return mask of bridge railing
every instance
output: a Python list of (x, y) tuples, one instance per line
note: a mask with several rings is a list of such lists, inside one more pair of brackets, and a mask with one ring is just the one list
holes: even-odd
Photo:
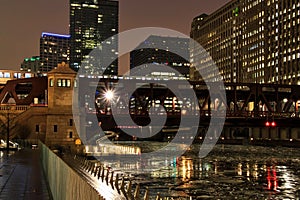
[[(183, 115), (192, 116), (199, 116), (204, 118), (207, 117), (211, 117), (213, 113), (214, 118), (215, 117), (223, 117), (226, 111), (226, 118), (300, 118), (300, 112), (281, 112), (259, 111), (238, 111), (226, 110), (228, 111), (222, 110), (202, 110), (200, 111), (176, 112), (159, 112), (155, 114), (162, 115), (166, 115), (171, 117), (174, 116), (174, 117)], [(149, 116), (148, 112), (144, 111), (143, 112), (139, 111), (135, 112), (130, 112), (131, 115), (143, 117), (144, 116)], [(105, 112), (99, 113), (88, 111), (86, 112), (89, 114), (96, 114), (100, 117), (101, 116), (108, 116), (112, 115), (112, 112)], [(115, 112), (115, 114), (120, 115), (128, 115), (128, 111), (122, 111), (118, 112)]]
[(231, 117), (235, 117), (252, 118), (292, 118), (298, 118), (300, 117), (300, 113), (298, 112), (278, 112), (260, 111), (241, 111), (237, 112), (231, 111), (227, 111), (226, 113), (226, 117), (230, 118)]
[(27, 105), (15, 105), (3, 104), (1, 105), (0, 106), (0, 111), (9, 111), (7, 110), (12, 111), (25, 111), (29, 109), (31, 107)]

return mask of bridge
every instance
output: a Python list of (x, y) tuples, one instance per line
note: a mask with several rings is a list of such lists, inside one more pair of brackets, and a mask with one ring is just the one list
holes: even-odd
[[(81, 106), (87, 107), (88, 111), (96, 112), (106, 115), (110, 114), (110, 102), (105, 99), (105, 91), (110, 90), (115, 93), (114, 103), (116, 106), (118, 114), (127, 113), (129, 109), (131, 115), (147, 115), (148, 111), (151, 106), (156, 107), (161, 104), (168, 116), (174, 116), (184, 114), (199, 114), (204, 118), (211, 115), (213, 111), (226, 111), (226, 118), (243, 118), (247, 119), (252, 118), (291, 118), (296, 119), (300, 117), (299, 113), (300, 99), (300, 86), (296, 85), (263, 84), (243, 83), (224, 83), (224, 88), (220, 88), (219, 83), (208, 83), (196, 81), (175, 80), (176, 86), (175, 90), (183, 95), (192, 88), (198, 100), (194, 103), (190, 97), (178, 98), (167, 86), (173, 83), (171, 79), (159, 79), (135, 77), (106, 77), (100, 76), (99, 79), (94, 77), (90, 78), (80, 77), (79, 79), (80, 85), (89, 85), (89, 87), (79, 87)], [(45, 93), (47, 89), (47, 77), (36, 77), (31, 78), (8, 81), (4, 88), (1, 89), (0, 96), (1, 104), (7, 104), (9, 99), (12, 98), (16, 101), (16, 105), (31, 105), (36, 97), (43, 104), (47, 103), (47, 97)], [(124, 105), (124, 98), (129, 98), (129, 105)], [(135, 88), (133, 92), (129, 94), (128, 86)], [(94, 104), (95, 100), (94, 95), (96, 96), (96, 110)]]
[[(144, 126), (149, 124), (151, 120), (149, 116), (153, 110), (157, 116), (162, 115), (167, 116), (167, 120), (163, 131), (167, 132), (179, 126), (182, 114), (188, 118), (200, 117), (199, 128), (198, 132), (204, 133), (208, 126), (211, 120), (211, 116), (217, 117), (226, 115), (225, 127), (222, 134), (224, 138), (237, 138), (233, 135), (246, 135), (250, 137), (263, 138), (274, 138), (287, 140), (300, 138), (300, 132), (298, 129), (300, 121), (300, 114), (299, 110), (300, 100), (300, 86), (296, 85), (259, 84), (247, 83), (224, 83), (224, 89), (217, 83), (208, 83), (193, 81), (188, 82), (188, 86), (185, 82), (176, 81), (177, 85), (175, 89), (181, 94), (181, 97), (177, 97), (172, 90), (167, 87), (171, 80), (159, 80), (159, 82), (145, 78), (141, 80), (133, 79), (122, 80), (101, 78), (97, 84), (97, 82), (92, 83), (91, 79), (83, 79), (84, 85), (89, 85), (89, 88), (79, 88), (80, 96), (85, 98), (80, 100), (85, 107), (87, 116), (87, 122), (90, 121), (92, 115), (96, 114), (98, 119), (101, 123), (101, 127), (105, 130), (112, 130), (117, 131), (121, 128), (134, 128), (138, 130), (140, 126)], [(190, 97), (185, 95), (187, 90), (193, 90), (197, 98), (196, 102)], [(128, 127), (128, 112), (137, 126), (133, 127)], [(124, 119), (122, 124), (117, 124), (114, 119), (115, 114)], [(151, 115), (152, 119), (156, 115)], [(114, 98), (109, 101), (108, 98)], [(202, 138), (201, 133), (199, 138)]]

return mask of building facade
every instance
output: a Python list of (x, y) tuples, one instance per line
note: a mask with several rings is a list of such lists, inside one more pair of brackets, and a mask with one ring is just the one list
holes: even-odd
[(73, 100), (73, 90), (75, 86), (75, 82), (76, 72), (69, 68), (68, 64), (63, 63), (58, 65), (57, 69), (54, 69), (48, 73), (48, 109), (46, 123), (46, 133), (45, 144), (49, 146), (56, 145), (66, 146), (68, 145), (70, 146), (75, 145), (75, 141), (78, 137), (75, 125), (73, 118), (72, 106)]
[(268, 70), (266, 74), (268, 81), (276, 83), (295, 84), (300, 84), (300, 2), (296, 0), (282, 0), (278, 1), (267, 1), (265, 6), (269, 8), (265, 11), (266, 29), (265, 34), (267, 39), (265, 42), (267, 46), (266, 66)]
[[(299, 1), (291, 0), (233, 0), (222, 7), (210, 15), (201, 15), (193, 19), (190, 36), (201, 45), (211, 56), (214, 62), (218, 67), (221, 75), (226, 82), (273, 83), (294, 84), (300, 84), (300, 40), (299, 36), (300, 26), (300, 5)], [(197, 59), (200, 53), (196, 48), (192, 48), (191, 76), (195, 79), (202, 79), (193, 69), (198, 68), (209, 68), (212, 63)], [(212, 80), (216, 74), (210, 74)]]
[[(151, 35), (134, 50), (130, 52), (130, 69), (139, 66), (146, 64), (152, 64), (165, 65), (169, 66), (178, 71), (181, 75), (187, 79), (189, 79), (189, 72), (190, 62), (184, 58), (190, 58), (189, 51), (189, 38), (168, 37)], [(151, 75), (154, 76), (160, 76), (173, 77), (176, 75), (173, 73), (169, 73), (165, 70), (161, 69), (163, 70), (158, 72), (154, 70)], [(168, 49), (176, 49), (177, 52), (172, 52)], [(179, 55), (180, 53), (183, 57)]]
[[(11, 121), (10, 134), (10, 138), (18, 138), (31, 140), (31, 142), (35, 143), (39, 140), (41, 140), (48, 146), (53, 149), (60, 147), (69, 150), (75, 151), (79, 147), (78, 144), (82, 142), (79, 137), (75, 126), (72, 109), (73, 97), (73, 91), (76, 86), (75, 78), (77, 73), (71, 69), (70, 69), (68, 64), (62, 63), (48, 73), (48, 77), (44, 77), (46, 76), (24, 79), (13, 80), (7, 83), (0, 93), (0, 106), (6, 105), (10, 99), (13, 99), (15, 103), (12, 107), (11, 114), (15, 117)], [(25, 96), (20, 96), (19, 93), (24, 94), (28, 94)]]
[[(97, 47), (101, 45), (101, 41), (102, 42), (118, 33), (118, 1), (102, 0), (70, 0), (70, 23), (71, 45), (71, 55), (70, 59), (71, 63), (71, 68), (77, 72), (82, 65), (86, 69), (91, 73), (98, 74), (96, 73), (102, 74), (105, 72), (106, 74), (117, 75), (118, 71), (118, 61), (116, 60), (113, 61), (106, 70), (104, 66), (101, 66), (101, 63), (94, 64), (90, 61), (93, 60), (92, 56), (89, 56), (90, 52)], [(110, 41), (108, 41), (106, 45), (109, 45), (110, 51), (105, 53), (106, 58), (112, 58), (111, 54), (113, 55), (117, 55), (118, 47), (118, 41), (116, 36)], [(88, 61), (84, 60), (88, 58)]]
[(60, 35), (62, 34), (49, 33), (43, 32), (40, 39), (40, 56), (41, 64), (39, 70), (40, 73), (43, 73), (48, 72), (55, 68), (58, 64), (63, 62), (68, 63), (69, 63), (70, 47), (69, 45), (70, 35)]

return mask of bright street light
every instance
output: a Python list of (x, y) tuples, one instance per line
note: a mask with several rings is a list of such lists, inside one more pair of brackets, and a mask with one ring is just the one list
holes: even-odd
[(106, 91), (104, 97), (105, 95), (106, 100), (111, 101), (114, 97), (114, 92), (112, 90), (108, 90)]

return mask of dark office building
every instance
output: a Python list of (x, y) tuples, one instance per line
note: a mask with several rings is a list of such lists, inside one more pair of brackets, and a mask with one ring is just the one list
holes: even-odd
[[(188, 60), (184, 59), (190, 57), (189, 52), (189, 39), (187, 38), (169, 37), (157, 36), (151, 35), (134, 50), (135, 51), (130, 52), (130, 67), (131, 69), (138, 66), (145, 64), (161, 64), (169, 66), (178, 71), (185, 78), (189, 79), (189, 68), (190, 64)], [(160, 72), (152, 72), (152, 76), (174, 77), (174, 74), (165, 72), (165, 69)], [(169, 50), (170, 49), (176, 49), (176, 52)]]
[(40, 74), (41, 73), (48, 72), (55, 68), (59, 64), (63, 62), (68, 63), (69, 63), (69, 59), (70, 49), (69, 45), (70, 35), (64, 35), (52, 33), (49, 33), (43, 32), (40, 39), (40, 53), (41, 65), (39, 69)]
[[(201, 15), (195, 18), (192, 23), (191, 33), (191, 37), (199, 43), (211, 56), (218, 68), (225, 82), (275, 83), (294, 84), (300, 84), (300, 2), (296, 0), (233, 0), (222, 7), (210, 15)], [(212, 63), (197, 59), (200, 53), (196, 48), (191, 48), (192, 53), (191, 74), (191, 79), (201, 79), (195, 68), (209, 69)], [(209, 78), (214, 79), (216, 74), (211, 73)]]
[(21, 64), (20, 70), (22, 71), (29, 72), (34, 73), (32, 74), (37, 74), (39, 71), (41, 64), (40, 57), (38, 56), (33, 56), (30, 58), (25, 58)]
[[(96, 73), (102, 74), (103, 73), (100, 62), (95, 65), (95, 63), (88, 63), (86, 59), (90, 60), (94, 59), (88, 56), (90, 52), (101, 44), (101, 42), (113, 36), (118, 33), (118, 1), (102, 0), (70, 0), (70, 18), (71, 50), (70, 48), (71, 55), (70, 59), (71, 63), (71, 67), (76, 71), (82, 66), (86, 69), (91, 73), (98, 74)], [(106, 45), (109, 45), (110, 51), (105, 53), (105, 57), (111, 58), (111, 55), (117, 55), (118, 49), (118, 38), (113, 38), (112, 40), (106, 43)], [(118, 71), (118, 61), (116, 60), (108, 66), (104, 74), (117, 75)], [(84, 59), (86, 61), (83, 64)]]

